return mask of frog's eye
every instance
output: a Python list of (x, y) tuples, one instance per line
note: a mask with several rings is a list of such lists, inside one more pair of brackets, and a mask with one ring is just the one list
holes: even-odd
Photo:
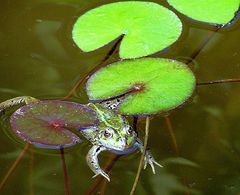
[(106, 130), (103, 132), (104, 137), (107, 138), (111, 137), (113, 135), (111, 133)]

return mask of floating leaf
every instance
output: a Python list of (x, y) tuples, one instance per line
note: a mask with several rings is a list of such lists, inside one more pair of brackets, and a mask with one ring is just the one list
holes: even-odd
[(187, 0), (168, 0), (169, 4), (171, 5), (180, 12), (195, 20), (198, 20), (204, 22), (216, 24), (226, 24), (231, 21), (234, 17), (235, 13), (239, 8), (240, 1), (238, 0), (191, 0), (193, 1)]
[(96, 125), (97, 123), (95, 112), (86, 106), (77, 103), (55, 100), (47, 100), (43, 101), (34, 102), (20, 108), (12, 114), (10, 120), (11, 128), (19, 137), (25, 141), (35, 145), (39, 147), (54, 148), (66, 147), (71, 146), (75, 144), (80, 141), (79, 137), (67, 129), (72, 129), (85, 128)]
[(103, 46), (122, 35), (125, 35), (120, 46), (120, 58), (135, 58), (149, 55), (159, 51), (169, 46), (177, 40), (181, 33), (182, 29), (182, 24), (178, 17), (172, 12), (166, 8), (155, 3), (147, 2), (130, 1), (128, 2), (120, 2), (104, 5), (89, 11), (83, 15), (79, 17), (74, 26), (73, 31), (73, 39), (80, 49), (86, 52), (95, 50)]
[(174, 108), (182, 104), (191, 96), (195, 86), (195, 77), (189, 68), (184, 64), (180, 62), (168, 59), (154, 58), (141, 58), (143, 59), (128, 60), (115, 63), (101, 69), (91, 76), (87, 83), (87, 92), (91, 101), (96, 101), (105, 100), (123, 94), (130, 93), (119, 107), (120, 112), (124, 114), (136, 115), (147, 114), (151, 114), (169, 110)]

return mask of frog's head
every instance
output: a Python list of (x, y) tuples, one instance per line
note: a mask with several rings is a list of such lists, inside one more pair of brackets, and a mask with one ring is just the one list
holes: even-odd
[(125, 125), (119, 128), (109, 127), (110, 126), (100, 129), (99, 136), (99, 143), (110, 150), (123, 151), (132, 147), (136, 141), (137, 134), (136, 136), (136, 134), (132, 129), (130, 125), (125, 124)]
[(112, 111), (102, 107), (99, 105), (93, 105), (96, 107), (94, 108), (97, 113), (99, 121), (97, 137), (97, 140), (98, 144), (102, 145), (108, 149), (118, 151), (122, 151), (126, 150), (130, 148), (135, 144), (137, 136), (136, 134), (131, 127), (126, 119), (119, 114), (116, 113)]

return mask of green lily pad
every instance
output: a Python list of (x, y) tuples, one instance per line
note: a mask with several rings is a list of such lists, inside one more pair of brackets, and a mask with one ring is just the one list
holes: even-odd
[(10, 122), (12, 130), (23, 140), (38, 147), (47, 148), (57, 148), (68, 147), (74, 145), (80, 141), (79, 137), (75, 134), (68, 130), (71, 129), (77, 129), (82, 128), (93, 127), (97, 125), (97, 117), (95, 112), (91, 109), (86, 106), (77, 103), (55, 100), (48, 100), (42, 101), (34, 102), (20, 108), (11, 115)]
[(131, 115), (147, 115), (166, 111), (174, 108), (184, 103), (193, 93), (195, 86), (195, 77), (189, 68), (184, 64), (180, 62), (168, 59), (154, 58), (141, 58), (141, 59), (121, 61), (107, 66), (101, 69), (91, 76), (87, 82), (87, 91), (90, 101), (99, 101), (109, 99), (124, 94), (129, 94), (120, 105), (118, 109), (121, 113)]
[(120, 46), (120, 58), (136, 58), (149, 55), (157, 52), (169, 46), (179, 38), (182, 30), (182, 25), (180, 20), (173, 12), (162, 6), (151, 2), (128, 1), (126, 2), (120, 2), (104, 5), (91, 10), (79, 17), (74, 26), (72, 34), (73, 39), (80, 49), (81, 49), (85, 52), (93, 51), (107, 44), (122, 35), (124, 36)]
[(240, 1), (238, 0), (167, 0), (175, 9), (193, 19), (196, 20), (209, 23), (218, 24), (226, 24), (230, 22), (234, 17), (235, 13), (239, 8)]

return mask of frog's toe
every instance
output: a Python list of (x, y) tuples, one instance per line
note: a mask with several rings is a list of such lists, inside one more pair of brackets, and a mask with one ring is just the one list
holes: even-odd
[(99, 175), (101, 175), (110, 182), (110, 178), (109, 178), (108, 174), (107, 174), (102, 170), (99, 171), (99, 172), (95, 174), (92, 178), (94, 178)]
[(155, 159), (153, 159), (153, 163), (158, 166), (162, 168), (163, 168), (163, 166), (157, 162), (156, 163)]
[(155, 174), (155, 169), (154, 165), (152, 161), (149, 162), (149, 163), (152, 169), (153, 174)]
[(144, 158), (144, 162), (143, 169), (145, 170), (147, 166), (148, 162), (145, 154)]
[(155, 174), (155, 169), (154, 165), (156, 165), (160, 167), (164, 167), (158, 163), (153, 157), (149, 150), (148, 151), (147, 149), (146, 154), (144, 158), (144, 170), (146, 168), (149, 163), (151, 167), (154, 174)]

